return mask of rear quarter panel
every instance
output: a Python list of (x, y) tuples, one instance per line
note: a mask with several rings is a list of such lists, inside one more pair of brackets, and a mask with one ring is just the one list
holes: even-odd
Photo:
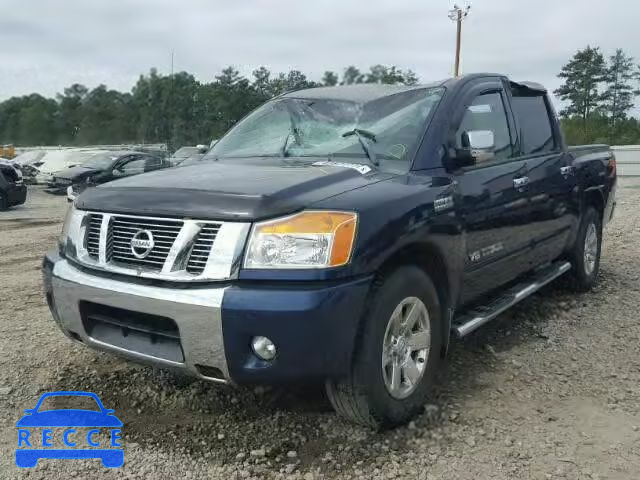
[(596, 191), (600, 193), (605, 206), (615, 198), (615, 190), (617, 179), (615, 167), (613, 165), (614, 154), (607, 146), (598, 146), (590, 148), (586, 147), (575, 147), (568, 149), (574, 158), (573, 163), (578, 186), (582, 194)]

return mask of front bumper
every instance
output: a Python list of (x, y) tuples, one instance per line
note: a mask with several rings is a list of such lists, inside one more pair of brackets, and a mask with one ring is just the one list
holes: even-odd
[[(222, 383), (255, 384), (273, 384), (341, 376), (349, 371), (359, 321), (370, 284), (370, 278), (335, 285), (305, 286), (276, 286), (264, 283), (248, 285), (225, 284), (220, 286), (177, 288), (136, 283), (136, 279), (123, 280), (98, 276), (79, 269), (56, 254), (48, 254), (43, 263), (44, 284), (48, 302), (56, 322), (66, 335), (93, 348), (122, 355), (132, 360), (181, 370), (204, 379)], [(267, 336), (277, 347), (277, 357), (271, 362), (262, 361), (253, 353), (250, 343), (253, 336)], [(155, 331), (155, 322), (170, 322), (175, 322), (176, 330), (165, 337), (163, 331)], [(149, 321), (144, 327), (129, 322), (129, 316)], [(108, 323), (101, 323), (105, 313)]]

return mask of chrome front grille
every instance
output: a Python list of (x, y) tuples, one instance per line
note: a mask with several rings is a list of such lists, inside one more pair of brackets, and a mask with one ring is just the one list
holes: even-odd
[(87, 266), (106, 271), (127, 275), (183, 282), (198, 281), (227, 280), (236, 277), (240, 263), (240, 259), (250, 228), (250, 223), (164, 218), (91, 212), (75, 210), (69, 233), (69, 239), (82, 239), (76, 251), (76, 260)]
[[(158, 220), (140, 219), (129, 217), (112, 216), (108, 231), (107, 242), (109, 244), (106, 251), (107, 259), (115, 263), (130, 264), (147, 267), (151, 270), (161, 271), (175, 241), (185, 222), (176, 220)], [(131, 242), (136, 232), (143, 231), (149, 231), (153, 235), (154, 245), (150, 252), (143, 258), (137, 258), (134, 254), (131, 246)]]
[(188, 273), (196, 274), (200, 274), (203, 272), (207, 262), (213, 245), (220, 227), (219, 225), (208, 225), (203, 227), (198, 235), (190, 253), (186, 269)]
[(99, 255), (99, 244), (101, 227), (103, 215), (101, 214), (90, 214), (88, 217), (88, 222), (85, 239), (85, 248), (91, 258), (98, 259)]

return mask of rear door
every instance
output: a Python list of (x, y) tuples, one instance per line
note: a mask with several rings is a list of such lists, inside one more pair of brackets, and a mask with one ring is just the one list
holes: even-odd
[(528, 169), (528, 177), (529, 199), (531, 212), (529, 236), (532, 246), (531, 267), (536, 267), (555, 259), (563, 252), (574, 224), (577, 220), (577, 207), (576, 178), (573, 171), (572, 156), (563, 151), (560, 136), (552, 107), (544, 91), (517, 84), (510, 84), (510, 100), (519, 140), (517, 147), (520, 161), (526, 162)]
[(488, 130), (494, 133), (495, 145), (492, 157), (476, 161), (475, 165), (463, 168), (453, 176), (457, 186), (457, 210), (465, 229), (466, 247), (462, 301), (466, 302), (511, 280), (528, 269), (530, 249), (527, 234), (529, 209), (527, 186), (520, 183), (528, 175), (528, 167), (524, 159), (519, 158), (515, 147), (514, 122), (507, 105), (507, 96), (501, 81), (484, 83), (474, 88), (463, 101), (465, 110), (461, 120), (455, 128), (455, 148), (463, 147), (464, 132), (483, 130)]

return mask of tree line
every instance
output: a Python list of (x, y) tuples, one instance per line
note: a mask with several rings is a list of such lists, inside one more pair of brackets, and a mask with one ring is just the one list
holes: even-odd
[[(326, 71), (319, 81), (314, 81), (298, 70), (274, 74), (263, 66), (255, 70), (247, 78), (232, 67), (226, 68), (210, 82), (200, 82), (187, 71), (165, 76), (152, 69), (147, 75), (141, 75), (130, 92), (121, 92), (102, 85), (90, 90), (85, 85), (73, 84), (52, 99), (36, 94), (10, 98), (0, 103), (0, 144), (12, 143), (17, 146), (44, 145), (80, 145), (143, 143), (166, 143), (172, 151), (181, 146), (208, 142), (214, 138), (218, 138), (247, 113), (265, 101), (286, 91), (309, 87), (364, 83), (399, 84), (413, 85), (419, 83), (416, 74), (410, 70), (402, 70), (394, 66), (375, 65), (364, 71), (351, 65), (340, 73)], [(602, 143), (617, 144), (640, 144), (640, 122), (631, 115), (639, 91), (640, 67), (620, 48), (607, 58), (598, 47), (587, 46), (575, 53), (558, 75), (564, 83), (554, 92), (564, 106), (560, 113), (564, 132), (570, 144)]]
[(144, 143), (167, 143), (172, 151), (184, 145), (207, 144), (214, 138), (218, 138), (247, 113), (270, 98), (290, 90), (320, 86), (332, 86), (340, 84), (374, 83), (414, 85), (419, 81), (411, 70), (404, 71), (394, 66), (375, 65), (365, 72), (354, 66), (346, 67), (341, 75), (328, 70), (319, 82), (311, 80), (303, 73), (297, 70), (274, 74), (263, 66), (253, 71), (249, 79), (232, 67), (225, 68), (212, 82), (199, 82), (190, 73), (182, 72), (171, 75), (161, 75), (154, 68), (146, 75), (141, 75), (130, 92), (121, 92), (102, 85), (90, 90), (85, 85), (73, 84), (54, 98), (46, 98), (38, 94), (14, 97), (0, 103), (0, 143), (19, 146), (42, 145), (82, 145)]
[(566, 102), (566, 106), (560, 113), (565, 134), (570, 144), (607, 143), (612, 144), (640, 144), (640, 124), (637, 119), (631, 116), (636, 97), (640, 94), (640, 66), (635, 63), (633, 58), (620, 49), (606, 59), (600, 48), (588, 46), (577, 51), (568, 63), (564, 65), (558, 76), (564, 83), (554, 92), (559, 99)]

